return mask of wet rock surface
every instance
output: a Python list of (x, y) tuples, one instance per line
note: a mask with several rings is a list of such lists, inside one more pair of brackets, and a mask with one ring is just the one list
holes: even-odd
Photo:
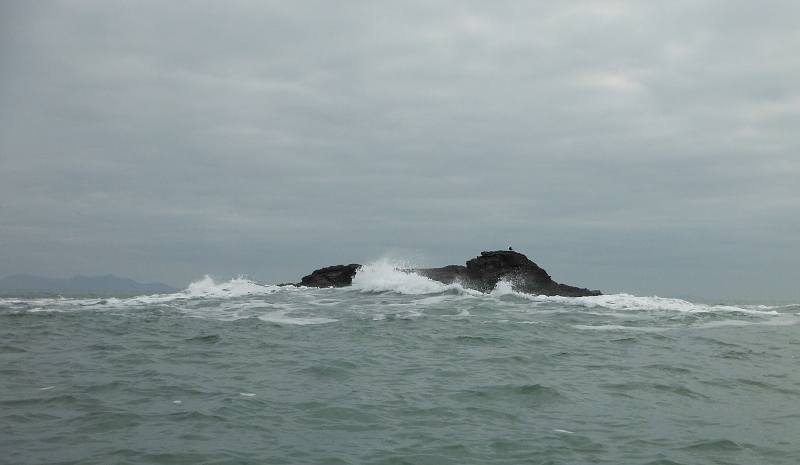
[(303, 277), (300, 283), (296, 284), (297, 286), (318, 287), (343, 287), (351, 285), (353, 279), (361, 265), (357, 264), (350, 264), (348, 265), (339, 265), (331, 266), (316, 270), (309, 275)]

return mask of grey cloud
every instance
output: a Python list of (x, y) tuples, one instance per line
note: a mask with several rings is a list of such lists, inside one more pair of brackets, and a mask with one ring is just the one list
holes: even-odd
[(85, 1), (33, 7), (17, 2), (4, 6), (0, 127), (2, 274), (25, 272), (58, 276), (108, 273), (181, 285), (206, 273), (229, 277), (243, 272), (272, 282), (293, 280), (318, 265), (374, 259), (393, 249), (419, 255), (430, 264), (459, 263), (482, 249), (514, 245), (547, 268), (556, 278), (613, 292), (797, 297), (798, 227), (800, 192), (797, 125), (800, 112), (798, 7), (792, 1), (756, 6), (749, 2), (503, 2), (408, 2), (404, 3), (248, 2), (174, 4)]

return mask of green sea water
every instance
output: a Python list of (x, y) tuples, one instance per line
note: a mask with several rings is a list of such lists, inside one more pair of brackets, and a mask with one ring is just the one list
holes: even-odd
[(798, 464), (800, 452), (800, 304), (695, 303), (674, 299), (620, 295), (579, 298), (538, 297), (518, 294), (503, 286), (486, 295), (391, 270), (360, 273), (351, 289), (311, 289), (262, 285), (241, 279), (218, 284), (207, 278), (174, 295), (5, 293), (0, 296), (0, 463), (17, 464), (522, 464)]

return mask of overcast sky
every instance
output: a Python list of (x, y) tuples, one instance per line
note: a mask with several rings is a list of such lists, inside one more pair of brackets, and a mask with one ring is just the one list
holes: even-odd
[(107, 274), (184, 286), (208, 273), (220, 280), (245, 274), (263, 282), (296, 282), (315, 268), (340, 263), (366, 263), (388, 254), (425, 266), (459, 265), (483, 251), (513, 246), (547, 270), (558, 281), (611, 293), (751, 299), (800, 300), (800, 1), (590, 1), (227, 2), (98, 1), (34, 2), (4, 0), (0, 7), (0, 276), (24, 273), (56, 277)]

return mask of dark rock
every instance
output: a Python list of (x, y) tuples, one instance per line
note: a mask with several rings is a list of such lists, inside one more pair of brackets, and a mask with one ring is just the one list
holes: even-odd
[(343, 287), (351, 285), (353, 279), (361, 265), (357, 264), (351, 264), (349, 265), (339, 265), (331, 266), (316, 270), (309, 275), (302, 278), (301, 282), (296, 286), (319, 287)]
[(436, 281), (441, 282), (446, 284), (450, 284), (456, 281), (463, 281), (463, 279), (467, 273), (467, 269), (465, 266), (457, 265), (450, 265), (441, 268), (419, 269), (410, 270), (416, 273)]
[[(491, 252), (482, 252), (480, 256), (466, 262), (466, 266), (451, 265), (440, 268), (417, 269), (407, 270), (446, 284), (458, 282), (465, 287), (485, 292), (491, 292), (499, 281), (504, 280), (510, 283), (513, 289), (519, 292), (541, 295), (555, 295), (572, 297), (601, 295), (600, 291), (576, 287), (557, 283), (541, 268), (522, 254), (512, 251), (495, 251)], [(350, 285), (360, 265), (351, 264), (333, 266), (317, 270), (302, 279), (298, 286), (319, 287), (342, 287)]]
[(480, 256), (466, 262), (466, 267), (454, 265), (441, 268), (423, 269), (413, 270), (419, 274), (447, 284), (459, 281), (463, 286), (485, 292), (490, 292), (500, 280), (505, 280), (518, 292), (541, 295), (555, 295), (572, 297), (601, 295), (600, 291), (586, 289), (557, 283), (548, 275), (546, 271), (530, 260), (525, 255), (512, 251), (495, 251), (491, 252), (482, 252)]

